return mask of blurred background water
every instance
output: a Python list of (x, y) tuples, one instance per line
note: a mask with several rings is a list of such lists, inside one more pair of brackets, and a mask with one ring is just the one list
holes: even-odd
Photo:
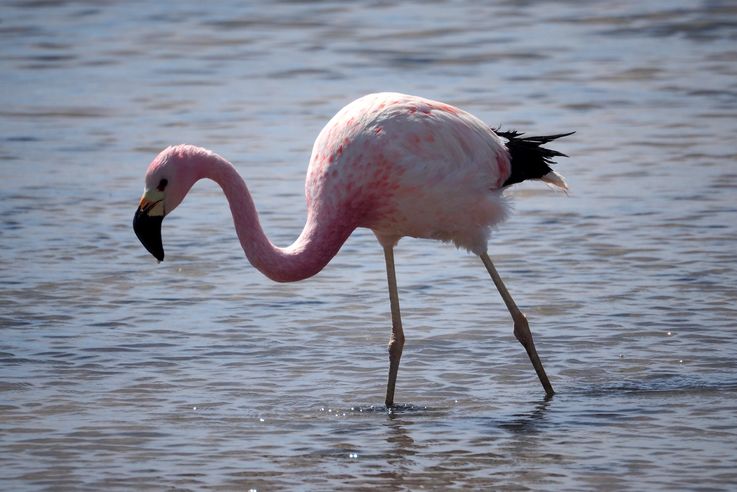
[[(349, 490), (490, 489), (506, 490), (729, 489), (737, 483), (737, 307), (737, 146), (737, 6), (730, 1), (494, 2), (236, 2), (50, 1), (5, 1), (0, 8), (0, 474), (5, 490), (202, 490)], [(250, 185), (266, 230), (277, 244), (289, 244), (304, 222), (303, 180), (313, 139), (339, 107), (366, 93), (383, 89), (418, 94), (460, 106), (489, 123), (532, 133), (578, 132), (555, 147), (569, 155), (557, 167), (573, 188), (568, 197), (531, 183), (513, 189), (516, 213), (493, 237), (490, 252), (514, 296), (527, 313), (543, 360), (558, 394), (547, 401), (496, 292), (477, 258), (435, 242), (404, 239), (395, 253), (407, 341), (398, 380), (398, 410), (388, 414), (382, 407), (390, 326), (383, 257), (371, 232), (357, 230), (330, 265), (315, 278), (295, 284), (273, 284), (248, 265), (236, 240), (226, 202), (214, 183), (201, 183), (163, 226), (168, 260), (159, 265), (141, 248), (130, 227), (148, 162), (166, 145), (187, 142), (211, 148), (235, 163)]]

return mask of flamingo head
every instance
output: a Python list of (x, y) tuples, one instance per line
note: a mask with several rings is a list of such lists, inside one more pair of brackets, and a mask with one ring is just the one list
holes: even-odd
[(161, 228), (164, 217), (178, 206), (191, 187), (198, 178), (189, 146), (177, 146), (168, 148), (160, 153), (150, 164), (145, 177), (145, 188), (134, 216), (133, 223), (134, 232), (145, 248), (159, 261), (164, 261), (164, 252), (161, 235)]

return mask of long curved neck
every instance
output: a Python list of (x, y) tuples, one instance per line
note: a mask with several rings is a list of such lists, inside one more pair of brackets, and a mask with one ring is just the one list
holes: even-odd
[(290, 246), (283, 248), (275, 246), (266, 236), (261, 226), (253, 200), (245, 182), (233, 166), (226, 159), (211, 153), (203, 164), (201, 177), (211, 179), (219, 184), (227, 198), (232, 214), (237, 234), (243, 249), (250, 263), (270, 279), (281, 282), (291, 282), (311, 277), (321, 271), (336, 254), (355, 228), (355, 225), (341, 219), (312, 209), (308, 210), (308, 218), (303, 230), (297, 240)]

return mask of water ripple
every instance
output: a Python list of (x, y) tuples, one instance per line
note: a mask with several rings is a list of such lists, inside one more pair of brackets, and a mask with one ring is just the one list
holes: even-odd
[[(5, 489), (103, 489), (373, 490), (465, 489), (478, 490), (727, 489), (737, 481), (734, 332), (737, 294), (734, 149), (736, 92), (735, 7), (728, 2), (545, 2), (433, 2), (272, 2), (268, 8), (236, 2), (156, 4), (31, 1), (9, 2), (2, 7), (0, 195), (0, 331), (0, 445)], [(242, 256), (222, 192), (212, 183), (200, 183), (164, 227), (168, 260), (158, 266), (137, 243), (130, 224), (147, 162), (167, 144), (186, 142), (208, 146), (232, 160), (250, 183), (265, 228), (281, 246), (298, 236), (305, 214), (303, 177), (314, 136), (339, 107), (364, 92), (398, 90), (441, 99), (468, 109), (491, 125), (537, 133), (578, 130), (559, 145), (571, 158), (557, 164), (572, 186), (566, 197), (529, 183), (512, 190), (515, 214), (493, 235), (490, 252), (517, 301), (527, 314), (540, 352), (558, 394), (545, 399), (503, 304), (478, 259), (433, 242), (404, 239), (396, 251), (406, 342), (397, 388), (398, 407), (383, 407), (390, 319), (382, 254), (371, 232), (357, 230), (331, 264), (317, 277), (297, 284), (273, 284), (255, 271)]]

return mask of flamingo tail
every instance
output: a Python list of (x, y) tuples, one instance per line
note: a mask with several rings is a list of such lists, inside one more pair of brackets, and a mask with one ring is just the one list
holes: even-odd
[(495, 133), (508, 141), (506, 145), (511, 159), (511, 173), (508, 179), (503, 183), (504, 187), (530, 179), (539, 179), (564, 190), (568, 189), (564, 178), (550, 167), (555, 157), (567, 157), (565, 154), (542, 146), (559, 138), (571, 135), (575, 132), (543, 136), (535, 136), (525, 137), (523, 133), (515, 131), (500, 131), (496, 128)]

